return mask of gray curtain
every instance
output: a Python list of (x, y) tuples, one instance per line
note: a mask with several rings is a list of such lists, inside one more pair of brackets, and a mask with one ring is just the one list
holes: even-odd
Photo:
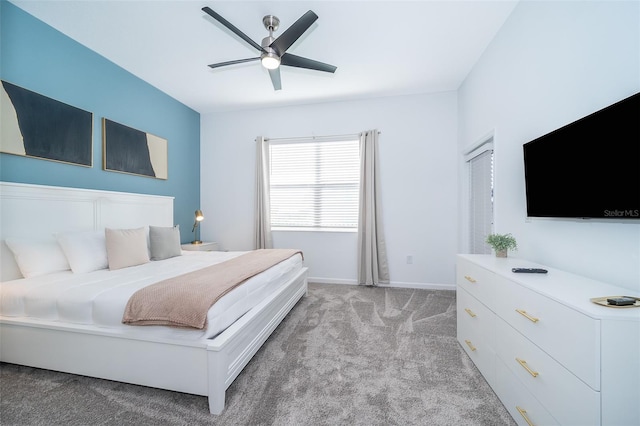
[(269, 175), (269, 145), (262, 136), (256, 138), (256, 180), (254, 238), (254, 249), (262, 249), (273, 248), (271, 232), (270, 213), (270, 194), (269, 190), (270, 186)]
[(361, 133), (360, 138), (360, 156), (361, 160), (360, 171), (359, 217), (358, 232), (358, 284), (375, 286), (389, 283), (389, 275), (384, 235), (382, 227), (380, 188), (377, 154), (378, 136), (379, 132), (375, 129)]

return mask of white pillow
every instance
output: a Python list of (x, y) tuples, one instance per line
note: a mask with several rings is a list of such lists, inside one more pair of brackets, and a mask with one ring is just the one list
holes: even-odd
[(74, 273), (85, 273), (107, 268), (108, 264), (105, 235), (104, 231), (87, 231), (85, 232), (69, 232), (56, 235), (57, 240), (61, 247)]
[(5, 240), (5, 242), (9, 249), (13, 252), (15, 260), (24, 278), (28, 278), (48, 274), (54, 272), (69, 270), (70, 266), (64, 254), (56, 241), (33, 241), (10, 238)]
[(112, 270), (143, 264), (149, 262), (149, 250), (147, 244), (147, 235), (145, 227), (134, 229), (114, 229), (106, 228), (105, 233), (107, 254), (109, 269)]

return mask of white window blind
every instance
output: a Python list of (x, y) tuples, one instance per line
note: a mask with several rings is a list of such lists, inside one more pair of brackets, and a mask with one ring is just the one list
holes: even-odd
[(493, 223), (493, 149), (485, 149), (468, 159), (469, 167), (469, 178), (470, 198), (469, 202), (470, 210), (470, 221), (469, 225), (470, 233), (470, 253), (479, 254), (487, 254), (491, 253), (491, 249), (486, 242), (486, 236), (492, 233)]
[(270, 142), (270, 188), (271, 222), (272, 229), (299, 228), (322, 230), (334, 229), (357, 230), (358, 220), (359, 166), (359, 139), (350, 140)]

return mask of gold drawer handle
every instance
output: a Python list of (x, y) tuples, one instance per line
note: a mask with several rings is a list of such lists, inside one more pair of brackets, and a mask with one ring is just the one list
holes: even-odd
[(526, 362), (527, 361), (521, 360), (523, 359), (516, 358), (516, 360), (531, 376), (535, 378), (536, 377), (540, 374), (539, 373), (530, 369)]
[(517, 411), (519, 412), (529, 426), (535, 426), (528, 417), (526, 410), (518, 406), (516, 406)]
[(468, 281), (472, 283), (476, 283), (476, 280), (471, 277), (467, 275), (465, 275), (464, 278)]
[(472, 341), (466, 340), (465, 341), (466, 345), (467, 344), (471, 351), (476, 351), (476, 347), (470, 342)]
[(476, 317), (477, 316), (471, 309), (467, 308), (463, 309), (472, 317)]
[(516, 313), (517, 312), (526, 318), (535, 323), (539, 322), (539, 318), (534, 317), (529, 314), (525, 311), (524, 310), (516, 309)]

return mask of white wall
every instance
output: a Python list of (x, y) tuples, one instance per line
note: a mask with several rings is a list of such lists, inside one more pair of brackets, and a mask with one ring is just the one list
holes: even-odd
[[(255, 136), (262, 135), (270, 138), (348, 134), (376, 128), (381, 131), (379, 146), (384, 224), (392, 284), (410, 286), (454, 285), (454, 268), (458, 237), (457, 232), (458, 213), (457, 196), (457, 95), (453, 92), (408, 96), (271, 109), (202, 115), (201, 168), (201, 207), (206, 217), (202, 225), (202, 239), (217, 241), (227, 250), (252, 250), (255, 166)], [(356, 283), (356, 233), (279, 232), (274, 234), (274, 246), (279, 247), (293, 247), (303, 249), (311, 277), (327, 282)], [(413, 265), (406, 264), (407, 255), (413, 256)]]
[[(622, 286), (640, 293), (640, 222), (619, 222), (525, 219), (526, 214), (522, 149), (524, 143), (635, 93), (640, 90), (640, 3), (636, 1), (626, 2), (526, 2), (519, 4), (459, 90), (459, 143), (460, 149), (474, 142), (490, 131), (495, 131), (495, 217), (496, 231), (500, 233), (510, 232), (518, 239), (519, 249), (516, 256)], [(459, 197), (463, 201), (467, 195), (461, 190)], [(464, 177), (462, 161), (459, 157), (459, 167)], [(464, 237), (461, 232), (460, 246), (464, 247)], [(601, 146), (606, 150), (606, 140)]]

